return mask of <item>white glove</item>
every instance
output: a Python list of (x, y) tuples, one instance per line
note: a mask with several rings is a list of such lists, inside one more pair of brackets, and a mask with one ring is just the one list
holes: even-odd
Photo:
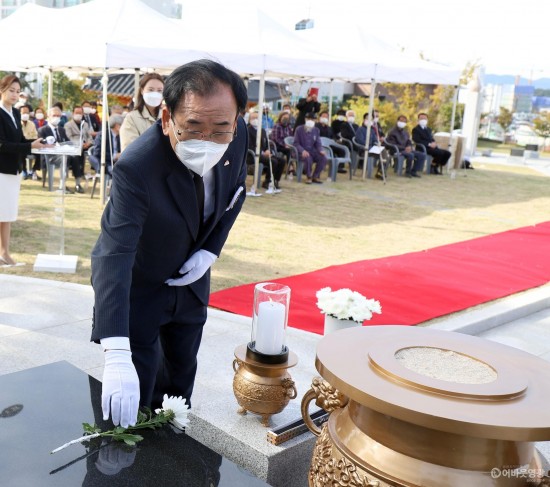
[(170, 286), (186, 286), (196, 281), (201, 278), (214, 263), (218, 259), (216, 255), (208, 251), (201, 249), (193, 254), (184, 264), (178, 272), (184, 276), (176, 279), (169, 279), (164, 282)]
[(131, 358), (131, 352), (128, 350), (105, 350), (105, 364), (102, 387), (102, 403), (103, 419), (107, 420), (111, 411), (112, 421), (115, 426), (120, 425), (125, 428), (136, 425), (140, 396), (139, 379)]

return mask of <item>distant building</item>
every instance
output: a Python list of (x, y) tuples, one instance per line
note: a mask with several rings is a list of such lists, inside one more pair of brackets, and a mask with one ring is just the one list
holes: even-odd
[[(21, 6), (27, 3), (33, 3), (42, 6), (52, 8), (60, 8), (69, 7), (85, 3), (91, 0), (0, 0), (0, 20), (8, 16)], [(181, 5), (174, 0), (141, 0), (147, 5), (168, 17), (181, 19)]]
[(312, 19), (303, 19), (295, 25), (295, 30), (303, 30), (310, 29), (314, 27), (314, 20)]
[(521, 113), (531, 113), (533, 110), (533, 104), (532, 102), (535, 90), (535, 86), (529, 85), (527, 86), (515, 86), (514, 95), (514, 112)]

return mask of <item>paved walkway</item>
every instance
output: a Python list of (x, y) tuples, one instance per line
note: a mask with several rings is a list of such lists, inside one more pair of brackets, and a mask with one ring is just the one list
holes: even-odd
[[(89, 342), (93, 293), (90, 286), (40, 279), (0, 274), (0, 375), (6, 374), (64, 360), (101, 380), (103, 367), (103, 355), (99, 346)], [(550, 285), (539, 288), (456, 314), (448, 318), (436, 320), (427, 325), (433, 328), (464, 332), (518, 348), (550, 361)], [(215, 393), (217, 380), (225, 386), (232, 381), (232, 355), (234, 347), (249, 340), (250, 318), (210, 309), (199, 357), (199, 371), (196, 384), (204, 383), (204, 389)], [(289, 339), (301, 360), (293, 375), (300, 391), (308, 390), (312, 376), (318, 375), (314, 366), (315, 348), (320, 336), (289, 328)], [(204, 402), (204, 415), (221, 413), (206, 410), (211, 398), (201, 396), (202, 386), (196, 388), (197, 404)], [(550, 459), (550, 442), (537, 444), (546, 457)], [(287, 409), (289, 417), (299, 414), (299, 404)], [(205, 365), (213, 356), (215, 359), (211, 371)]]

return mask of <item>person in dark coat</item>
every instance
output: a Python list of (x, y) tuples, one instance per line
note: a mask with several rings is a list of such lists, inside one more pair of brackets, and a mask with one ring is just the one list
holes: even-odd
[(316, 114), (319, 113), (321, 106), (317, 100), (318, 96), (318, 88), (313, 88), (313, 87), (308, 90), (307, 97), (299, 99), (296, 107), (299, 111), (294, 128), (296, 128), (301, 125), (304, 125), (307, 112)]
[(432, 130), (428, 126), (428, 116), (425, 112), (418, 115), (418, 124), (412, 129), (412, 138), (415, 143), (424, 145), (425, 148), (428, 155), (432, 156), (432, 160), (430, 172), (434, 174), (442, 174), (442, 167), (446, 165), (451, 155), (449, 151), (438, 147), (433, 136)]

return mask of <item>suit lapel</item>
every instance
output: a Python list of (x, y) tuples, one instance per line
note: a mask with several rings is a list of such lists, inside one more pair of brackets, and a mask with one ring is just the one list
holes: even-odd
[(172, 165), (172, 169), (167, 178), (167, 183), (173, 198), (177, 206), (179, 211), (184, 218), (195, 241), (198, 237), (199, 227), (199, 210), (192, 177), (188, 169), (178, 162), (182, 168)]

